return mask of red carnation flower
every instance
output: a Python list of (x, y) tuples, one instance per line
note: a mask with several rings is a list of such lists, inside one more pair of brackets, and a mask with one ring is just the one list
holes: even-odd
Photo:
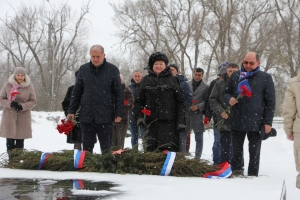
[(129, 104), (127, 99), (124, 99), (124, 106), (127, 106)]
[(146, 116), (150, 116), (151, 115), (151, 111), (145, 108), (142, 110), (140, 111), (146, 115)]

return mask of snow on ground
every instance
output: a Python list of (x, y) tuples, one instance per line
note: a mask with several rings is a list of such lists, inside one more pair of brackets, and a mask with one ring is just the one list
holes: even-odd
[[(113, 200), (132, 199), (130, 200), (141, 199), (145, 200), (150, 199), (205, 199), (216, 200), (220, 199), (227, 200), (237, 199), (250, 200), (267, 200), (280, 199), (283, 182), (285, 181), (286, 186), (287, 200), (293, 200), (300, 199), (300, 190), (295, 187), (295, 183), (297, 174), (295, 167), (293, 153), (293, 143), (287, 140), (281, 124), (277, 128), (277, 137), (270, 138), (263, 142), (261, 153), (259, 177), (226, 179), (216, 179), (194, 178), (146, 175), (129, 175), (109, 174), (74, 172), (53, 172), (42, 170), (16, 170), (0, 168), (0, 178), (18, 178), (63, 180), (68, 179), (81, 179), (95, 181), (109, 181), (119, 185), (114, 188), (122, 193), (108, 198)], [(64, 116), (62, 112), (32, 112), (33, 117), (33, 138), (25, 140), (25, 149), (33, 149), (46, 152), (57, 151), (64, 149), (73, 149), (73, 145), (67, 144), (65, 135), (59, 134), (55, 128), (58, 121)], [(204, 146), (202, 159), (212, 160), (213, 130), (207, 130), (204, 136)], [(248, 143), (246, 138), (244, 149), (245, 163), (246, 170), (248, 165)], [(0, 155), (6, 151), (6, 143), (5, 138), (0, 138)], [(191, 140), (191, 153), (194, 154), (195, 145), (194, 136), (192, 133)], [(94, 153), (100, 153), (100, 145), (96, 143)], [(130, 138), (126, 138), (125, 147), (131, 147)], [(73, 192), (85, 194), (90, 191), (74, 191)], [(0, 188), (0, 200), (4, 190)]]

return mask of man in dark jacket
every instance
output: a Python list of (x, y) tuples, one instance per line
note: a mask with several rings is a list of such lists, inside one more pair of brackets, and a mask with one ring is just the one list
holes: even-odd
[[(187, 114), (188, 110), (192, 105), (192, 93), (187, 83), (188, 80), (182, 75), (178, 73), (178, 66), (175, 64), (169, 64), (168, 66), (170, 69), (173, 75), (177, 77), (179, 79), (181, 88), (185, 99), (186, 111)], [(180, 148), (181, 152), (186, 152), (186, 142), (187, 138), (188, 130), (184, 130), (184, 131), (180, 133), (179, 138), (180, 136)]]
[(214, 124), (213, 128), (214, 136), (214, 141), (212, 149), (213, 155), (213, 161), (214, 165), (216, 165), (220, 164), (221, 154), (220, 155), (221, 150), (220, 133), (215, 124), (217, 124), (217, 117), (215, 113), (212, 110), (210, 106), (209, 99), (209, 97), (216, 82), (220, 80), (222, 80), (222, 74), (225, 74), (227, 69), (228, 63), (227, 61), (224, 62), (222, 62), (218, 67), (218, 77), (212, 81), (211, 82), (209, 86), (208, 92), (206, 93), (205, 100), (205, 118), (206, 116), (209, 120), (210, 121), (212, 117), (213, 119)]
[(104, 153), (109, 151), (111, 147), (112, 125), (113, 122), (120, 122), (124, 112), (124, 98), (121, 84), (119, 71), (116, 66), (106, 61), (103, 47), (99, 45), (93, 45), (90, 50), (90, 55), (91, 61), (85, 64), (80, 67), (74, 88), (68, 112), (68, 118), (74, 119), (74, 115), (80, 106), (79, 120), (81, 128), (83, 149), (93, 153), (95, 135), (97, 134), (100, 144), (101, 152)]
[[(260, 71), (260, 63), (259, 56), (254, 52), (248, 52), (245, 56), (241, 70), (233, 73), (228, 82), (223, 93), (223, 101), (231, 106), (232, 106), (229, 115), (232, 134), (233, 156), (231, 162), (231, 167), (233, 171), (237, 171), (237, 173), (243, 173), (243, 146), (246, 134), (249, 141), (249, 153), (250, 157), (249, 161), (248, 172), (248, 176), (258, 176), (261, 144), (260, 127), (262, 126), (267, 134), (271, 132), (273, 117), (274, 117), (275, 103), (275, 94), (274, 83), (270, 74)], [(238, 95), (241, 95), (241, 90), (245, 87), (251, 94), (249, 98), (245, 96), (237, 100)]]
[(209, 99), (210, 107), (216, 115), (218, 123), (223, 122), (220, 120), (224, 119), (226, 121), (223, 123), (218, 125), (214, 124), (215, 128), (217, 128), (220, 133), (220, 160), (218, 164), (220, 163), (227, 162), (231, 162), (232, 151), (231, 132), (230, 127), (228, 124), (229, 118), (228, 120), (228, 115), (225, 111), (227, 108), (227, 104), (223, 103), (222, 93), (227, 84), (228, 80), (232, 74), (234, 72), (238, 70), (239, 66), (235, 63), (230, 63), (229, 62), (228, 67), (225, 68), (225, 73), (219, 72), (222, 78), (222, 80), (217, 81), (214, 86), (210, 95)]
[[(129, 113), (129, 121), (131, 136), (131, 142), (132, 148), (136, 148), (137, 150), (138, 146), (137, 147), (139, 135), (143, 136), (144, 130), (145, 129), (137, 126), (137, 122), (135, 118), (134, 109), (131, 109)], [(134, 97), (134, 100), (137, 99), (140, 87), (141, 81), (143, 77), (142, 72), (139, 70), (135, 70), (132, 75), (131, 83), (128, 87), (131, 89)]]
[(142, 80), (138, 97), (135, 101), (135, 113), (138, 125), (146, 127), (145, 133), (146, 151), (154, 151), (158, 150), (161, 151), (166, 150), (178, 152), (179, 150), (179, 133), (185, 129), (185, 102), (178, 79), (172, 75), (170, 68), (167, 67), (168, 59), (166, 55), (160, 52), (152, 53), (149, 59), (148, 64), (150, 68), (149, 75), (145, 76)]

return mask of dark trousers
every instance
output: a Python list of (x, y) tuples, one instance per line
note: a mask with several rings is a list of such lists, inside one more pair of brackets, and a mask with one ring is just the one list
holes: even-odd
[(231, 132), (229, 131), (220, 131), (220, 163), (226, 162), (231, 163), (232, 151), (232, 141)]
[(6, 141), (7, 151), (17, 148), (23, 149), (24, 147), (24, 139), (13, 139), (7, 138)]
[(231, 167), (233, 171), (236, 170), (243, 170), (243, 162), (244, 164), (243, 155), (243, 147), (245, 139), (246, 134), (248, 139), (249, 142), (248, 147), (250, 159), (249, 160), (248, 171), (248, 175), (251, 176), (258, 176), (259, 169), (260, 155), (261, 144), (261, 140), (259, 132), (247, 132), (232, 130), (232, 138), (233, 156), (231, 162)]
[(93, 151), (95, 139), (96, 135), (97, 135), (99, 143), (100, 143), (100, 148), (102, 153), (106, 153), (110, 151), (111, 146), (112, 132), (112, 123), (103, 124), (89, 123), (85, 123), (81, 122), (80, 125), (81, 128), (82, 142), (83, 149), (92, 153)]

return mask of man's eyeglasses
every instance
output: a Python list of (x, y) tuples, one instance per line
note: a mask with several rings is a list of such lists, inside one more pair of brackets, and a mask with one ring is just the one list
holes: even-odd
[(257, 62), (253, 62), (251, 61), (252, 62), (245, 61), (243, 61), (243, 65), (247, 65), (250, 64), (248, 65), (252, 66)]

